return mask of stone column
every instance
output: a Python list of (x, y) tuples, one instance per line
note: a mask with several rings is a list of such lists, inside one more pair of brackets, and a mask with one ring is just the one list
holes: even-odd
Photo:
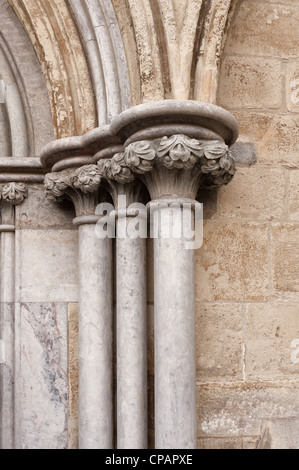
[[(147, 418), (147, 314), (146, 291), (146, 241), (142, 239), (123, 239), (117, 238), (116, 247), (117, 287), (117, 425), (117, 449), (146, 449), (148, 445)], [(118, 214), (118, 231), (121, 219), (125, 214)], [(127, 214), (127, 225), (131, 216)]]
[[(194, 260), (194, 248), (188, 249), (183, 232), (184, 222), (182, 209), (185, 203), (189, 205), (191, 229), (194, 228), (194, 211), (196, 194), (200, 185), (223, 184), (229, 181), (234, 173), (234, 161), (223, 141), (196, 140), (184, 135), (175, 135), (158, 140), (135, 142), (127, 146), (125, 153), (125, 160), (129, 168), (137, 173), (147, 186), (152, 198), (150, 205), (153, 220), (151, 220), (155, 239), (154, 247), (155, 331), (155, 445), (157, 449), (196, 449), (196, 374), (195, 329)], [(165, 235), (165, 225), (169, 225), (170, 233)], [(180, 233), (171, 233), (171, 230), (180, 228)]]
[(22, 203), (27, 194), (27, 190), (25, 185), (21, 183), (10, 183), (0, 188), (0, 211), (1, 215), (0, 236), (0, 345), (0, 423), (0, 449), (14, 449), (14, 340), (15, 292), (15, 210), (14, 206)]
[[(124, 168), (123, 154), (117, 154), (110, 160), (100, 161), (99, 165), (108, 182), (116, 210), (114, 214), (116, 221), (116, 292), (117, 296), (116, 341), (117, 373), (117, 449), (147, 449), (148, 445), (147, 414), (147, 310), (146, 265), (146, 242), (147, 232), (146, 212), (138, 204), (141, 199), (142, 188), (140, 182), (135, 182), (132, 172)], [(129, 233), (136, 213), (138, 217), (140, 230), (138, 236)]]
[[(179, 238), (164, 238), (162, 223), (169, 220), (169, 200), (163, 199), (151, 203), (151, 211), (153, 219), (153, 228), (158, 237), (154, 240), (154, 263), (155, 315), (154, 319), (155, 331), (155, 405), (156, 421), (155, 436), (156, 448), (171, 449), (179, 448), (184, 449), (196, 448), (196, 368), (195, 345), (194, 258), (194, 250), (186, 249), (186, 241), (183, 236)], [(182, 202), (178, 197), (175, 206), (171, 211), (174, 218), (182, 218)]]
[[(83, 136), (51, 143), (43, 150), (41, 160), (46, 167), (56, 171), (89, 163), (98, 163), (84, 167), (78, 187), (77, 175), (69, 182), (69, 170), (65, 170), (67, 183), (51, 189), (51, 178), (48, 179), (48, 189), (58, 198), (71, 186), (73, 192), (68, 194), (76, 205), (78, 197), (73, 190), (79, 188), (84, 194), (95, 191), (89, 189), (89, 184), (96, 180), (86, 174), (87, 168), (104, 177), (109, 185), (109, 179), (125, 184), (135, 173), (145, 183), (153, 201), (173, 199), (181, 206), (186, 199), (191, 200), (194, 207), (198, 187), (218, 187), (229, 182), (235, 171), (233, 159), (228, 149), (238, 138), (238, 124), (231, 114), (219, 107), (194, 101), (165, 100), (143, 104), (127, 110), (116, 117), (106, 129), (96, 129)], [(194, 448), (196, 444), (195, 419), (195, 342), (193, 253), (186, 250), (183, 236), (169, 240), (164, 240), (154, 217), (154, 227), (158, 232), (155, 248), (155, 282), (156, 444), (156, 448)], [(137, 433), (143, 436), (142, 417), (144, 389), (141, 384), (144, 373), (144, 364), (142, 360), (133, 364), (133, 352), (142, 356), (144, 334), (142, 293), (143, 289), (143, 277), (133, 269), (142, 262), (142, 245), (121, 241), (117, 247), (118, 269), (118, 369), (118, 422), (119, 446), (143, 446), (143, 440), (137, 441)], [(92, 423), (91, 410), (95, 410), (96, 400), (90, 407), (83, 397), (89, 398), (85, 389), (80, 404), (82, 408), (81, 423), (87, 415)], [(108, 398), (108, 389), (104, 390), (101, 403), (107, 406), (107, 423), (110, 415), (112, 394)], [(81, 445), (89, 446), (89, 436), (95, 432), (90, 424), (90, 434), (86, 428), (79, 430), (82, 436)], [(80, 290), (89, 288), (86, 275), (88, 264), (82, 270)], [(96, 429), (108, 437), (112, 428), (98, 424)], [(80, 241), (82, 247), (81, 264), (90, 244)], [(83, 240), (91, 235), (90, 230), (86, 228), (80, 230)], [(89, 384), (91, 397), (92, 387), (99, 383), (100, 374)], [(138, 387), (141, 395), (133, 394), (133, 407), (131, 403), (133, 387)], [(86, 209), (88, 200), (81, 197), (80, 202)], [(87, 297), (92, 305), (91, 292), (85, 296), (82, 292), (82, 299)], [(130, 426), (138, 425), (138, 431), (131, 433)], [(129, 296), (129, 290), (134, 291), (134, 299)], [(140, 333), (138, 342), (133, 330)], [(78, 375), (84, 374), (82, 364)], [(122, 220), (118, 217), (118, 230)], [(137, 291), (132, 290), (138, 281)], [(103, 367), (111, 367), (106, 362)], [(138, 408), (138, 415), (133, 415)]]
[(112, 305), (112, 239), (98, 239), (95, 232), (95, 224), (87, 220), (79, 222), (79, 312), (79, 449), (113, 449), (113, 400), (112, 377), (112, 322), (113, 318)]
[(112, 328), (113, 316), (112, 293), (112, 239), (99, 239), (96, 234), (96, 224), (100, 223), (99, 216), (95, 215), (97, 205), (99, 201), (99, 189), (101, 178), (99, 168), (95, 165), (89, 165), (75, 170), (68, 170), (47, 175), (46, 180), (47, 195), (50, 200), (68, 197), (73, 201), (77, 217), (74, 221), (75, 225), (79, 226), (79, 449), (113, 449), (113, 400), (112, 377)]

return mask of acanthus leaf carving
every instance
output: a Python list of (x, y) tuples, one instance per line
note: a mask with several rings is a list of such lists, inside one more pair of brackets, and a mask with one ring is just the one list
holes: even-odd
[(45, 178), (45, 194), (47, 199), (51, 202), (58, 204), (65, 198), (69, 199), (73, 202), (77, 216), (94, 214), (98, 198), (98, 190), (103, 176), (100, 169), (97, 165), (87, 165), (76, 169), (68, 169), (60, 172), (47, 174)]
[(115, 155), (110, 159), (100, 160), (98, 163), (100, 170), (104, 176), (108, 179), (114, 180), (121, 184), (126, 184), (134, 181), (135, 177), (132, 171), (127, 165), (125, 159), (125, 153), (120, 153)]
[[(51, 173), (46, 176), (45, 181), (46, 195), (49, 200), (57, 203), (66, 196), (77, 201), (77, 205), (82, 196), (97, 192), (99, 188), (102, 178), (124, 184), (132, 182), (135, 178), (136, 174), (145, 175), (152, 171), (156, 167), (154, 179), (162, 167), (171, 170), (190, 172), (190, 185), (193, 177), (196, 181), (201, 174), (200, 185), (208, 187), (218, 187), (227, 183), (233, 178), (235, 171), (235, 161), (225, 142), (216, 140), (212, 141), (192, 139), (184, 135), (174, 135), (169, 137), (164, 137), (157, 141), (140, 141), (132, 143), (126, 148), (124, 153), (115, 154), (112, 158), (100, 160), (97, 165), (93, 164), (84, 166), (73, 170), (65, 170), (58, 173)], [(171, 175), (164, 174), (167, 178)]]
[(201, 171), (205, 176), (203, 184), (211, 188), (214, 187), (216, 188), (229, 183), (233, 177), (236, 170), (234, 157), (228, 148), (228, 146), (221, 142), (215, 141), (209, 141), (204, 147), (204, 156), (201, 160)]
[(13, 205), (16, 206), (21, 204), (27, 196), (28, 195), (28, 191), (26, 185), (23, 183), (10, 182), (12, 183), (5, 184), (1, 189), (0, 194), (3, 200), (9, 202)]
[(46, 195), (47, 199), (51, 202), (59, 203), (70, 189), (82, 191), (83, 195), (97, 191), (101, 182), (102, 174), (99, 167), (96, 165), (87, 165), (75, 170), (66, 170), (56, 173), (50, 173), (46, 175), (44, 186), (45, 184)]
[(130, 144), (125, 151), (124, 163), (129, 169), (138, 174), (142, 175), (151, 171), (156, 164), (161, 165), (168, 169), (188, 170), (193, 169), (207, 176), (204, 179), (211, 187), (226, 184), (231, 180), (235, 172), (235, 162), (233, 157), (226, 144), (219, 140), (200, 140), (192, 139), (184, 135), (174, 135), (169, 137), (165, 136), (159, 141), (141, 141)]
[(72, 187), (73, 181), (73, 173), (68, 170), (65, 170), (59, 173), (49, 173), (45, 176), (45, 180), (44, 182), (46, 198), (51, 202), (58, 203), (62, 200), (68, 187)]
[(126, 149), (125, 152), (125, 164), (134, 172), (142, 175), (151, 171), (154, 165), (156, 158), (156, 151), (154, 145), (151, 141), (141, 141), (130, 144)]
[(94, 192), (98, 189), (101, 182), (102, 176), (100, 169), (97, 165), (91, 165), (87, 165), (77, 169), (74, 174), (73, 179), (73, 184), (74, 188), (79, 189), (85, 194)]
[(199, 141), (188, 137), (184, 135), (174, 135), (170, 137), (163, 137), (158, 148), (157, 153), (158, 158), (163, 164), (166, 168), (173, 169), (173, 168), (180, 169), (189, 169), (193, 168), (196, 163), (198, 159), (204, 155), (203, 148), (203, 144)]

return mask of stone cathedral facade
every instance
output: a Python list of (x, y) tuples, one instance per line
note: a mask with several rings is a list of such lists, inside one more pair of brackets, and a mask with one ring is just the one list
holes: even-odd
[[(299, 449), (299, 0), (0, 0), (0, 449)], [(171, 205), (171, 220), (180, 220), (186, 207), (195, 234), (197, 208), (203, 208), (202, 243), (189, 249), (181, 226), (180, 237), (163, 237), (160, 223)], [(146, 228), (145, 237), (121, 236), (122, 231), (137, 226)]]

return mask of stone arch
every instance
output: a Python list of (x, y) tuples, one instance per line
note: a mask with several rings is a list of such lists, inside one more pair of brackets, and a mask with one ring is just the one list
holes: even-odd
[(92, 86), (85, 56), (77, 30), (65, 1), (54, 0), (50, 2), (43, 0), (21, 0), (17, 2), (9, 0), (11, 6), (18, 16), (33, 45), (41, 66), (46, 82), (51, 105), (54, 128), (56, 137), (60, 138), (75, 135), (81, 135), (96, 126), (96, 117)]
[[(112, 0), (116, 13), (124, 41), (131, 83), (132, 98), (133, 104), (162, 99), (193, 99), (215, 103), (218, 81), (221, 55), (230, 23), (239, 0), (144, 0), (136, 2), (132, 0)], [(140, 73), (136, 75), (136, 66)]]
[(13, 59), (10, 54), (9, 50), (2, 36), (0, 34), (0, 102), (1, 116), (0, 120), (1, 124), (1, 145), (0, 149), (2, 156), (9, 156), (22, 157), (28, 155), (29, 147), (29, 136), (27, 122), (24, 105), (18, 84), (20, 85), (19, 77), (12, 71)]
[(190, 94), (193, 99), (216, 104), (216, 98), (218, 86), (222, 54), (226, 41), (228, 31), (238, 5), (240, 4), (240, 0), (212, 0), (203, 3), (197, 31), (198, 37), (195, 42), (193, 54), (193, 66), (191, 74), (191, 79)]
[(68, 0), (67, 3), (74, 18), (83, 43), (93, 84), (95, 98), (98, 118), (98, 125), (104, 125), (110, 122), (118, 114), (130, 106), (130, 86), (125, 54), (121, 35), (113, 7), (110, 1), (88, 0), (84, 2), (77, 0)]
[(111, 121), (113, 117), (130, 106), (130, 90), (125, 55), (122, 45), (122, 40), (112, 5), (109, 1), (89, 0), (85, 2), (75, 1), (67, 1), (23, 0), (18, 2), (8, 1), (17, 14), (25, 29), (33, 45), (39, 60), (47, 85), (51, 106), (56, 137), (61, 138), (76, 135), (81, 135), (98, 125), (103, 125)]
[(57, 138), (83, 134), (97, 125), (107, 124), (118, 114), (131, 105), (162, 99), (192, 99), (215, 103), (218, 83), (220, 62), (227, 31), (239, 0), (143, 0), (136, 2), (132, 0), (108, 0), (104, 2), (89, 0), (83, 3), (77, 0), (71, 1), (22, 0), (18, 2), (8, 0), (20, 19), (34, 47), (46, 80), (52, 111), (55, 132)]
[(13, 11), (6, 0), (0, 0), (1, 13), (0, 18), (0, 86), (1, 116), (0, 120), (1, 134), (1, 156), (27, 157), (36, 155), (47, 142), (53, 139), (53, 134), (47, 95), (42, 74), (37, 60), (29, 40)]

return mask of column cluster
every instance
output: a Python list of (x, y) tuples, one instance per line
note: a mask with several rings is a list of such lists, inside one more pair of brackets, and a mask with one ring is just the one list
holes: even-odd
[(0, 186), (0, 394), (1, 398), (0, 409), (0, 448), (5, 449), (14, 449), (14, 323), (15, 281), (15, 206), (20, 205), (27, 196), (27, 186), (23, 183), (10, 182)]
[[(140, 202), (140, 184), (145, 186), (151, 199), (150, 204), (176, 202), (179, 209), (186, 200), (194, 204), (199, 187), (217, 188), (230, 182), (235, 172), (235, 164), (229, 147), (238, 137), (238, 125), (232, 115), (219, 107), (196, 102), (169, 101), (137, 106), (124, 112), (114, 120), (109, 128), (95, 130), (81, 138), (63, 139), (47, 146), (43, 152), (42, 161), (51, 171), (45, 177), (46, 197), (56, 203), (67, 197), (73, 201), (76, 211), (75, 223), (79, 226), (79, 438), (81, 448), (113, 448), (113, 442), (112, 334), (112, 240), (97, 238), (95, 225), (101, 222), (101, 214), (97, 215), (97, 205), (107, 199), (107, 190), (113, 202), (119, 232), (121, 216), (125, 215), (117, 206), (118, 196), (127, 196), (127, 204)], [(155, 378), (156, 448), (196, 448), (196, 441), (194, 263), (194, 250), (185, 250), (184, 238), (164, 240), (157, 225), (158, 236), (154, 243), (155, 307)], [(117, 364), (117, 449), (147, 448), (146, 323), (146, 239), (126, 239), (116, 236), (117, 332), (116, 338)], [(154, 217), (154, 224), (158, 224), (159, 217)], [(90, 163), (82, 166), (82, 161)]]

